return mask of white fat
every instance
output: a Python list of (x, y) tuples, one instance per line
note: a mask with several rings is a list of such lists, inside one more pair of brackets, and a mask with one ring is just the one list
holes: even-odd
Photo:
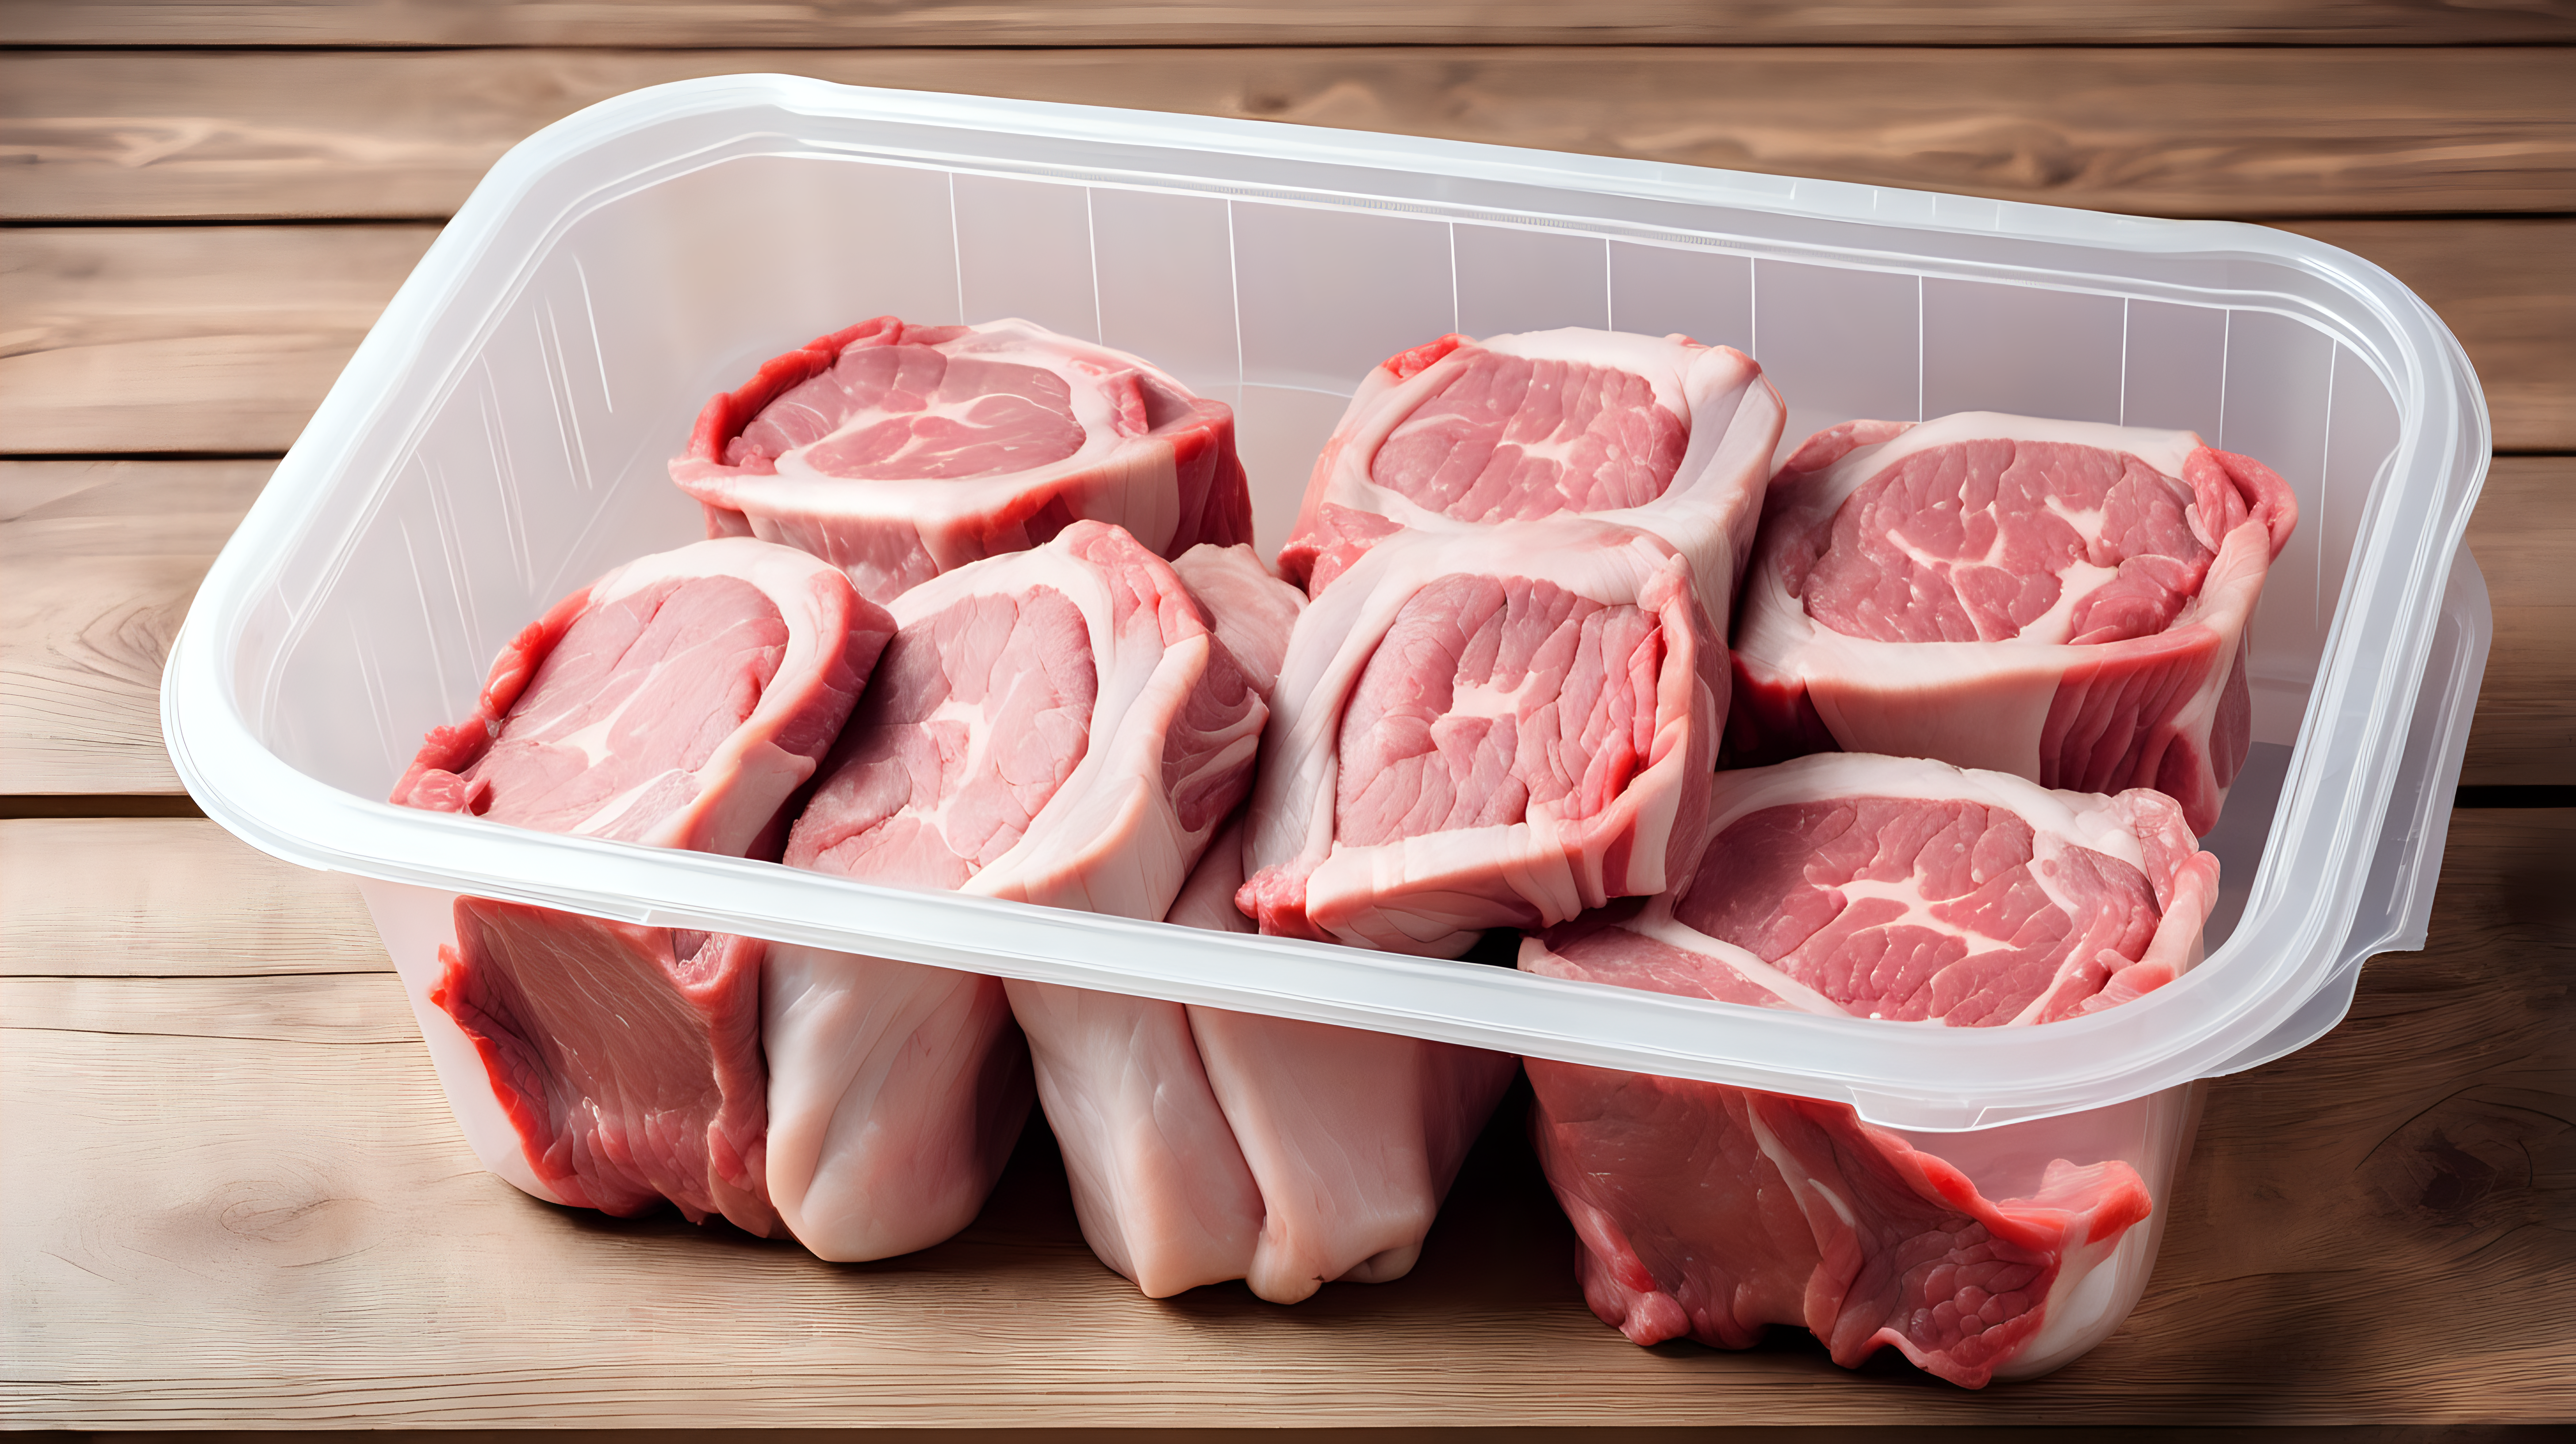
[(1856, 1226), (1856, 1215), (1849, 1205), (1819, 1178), (1802, 1167), (1761, 1119), (1758, 1105), (1746, 1109), (1746, 1119), (1758, 1148), (1790, 1186), (1793, 1198), (1801, 1200), (1801, 1210), (1812, 1215), (1811, 1207), (1803, 1201), (1810, 1194), (1822, 1200), (1846, 1228)]
[(1670, 917), (1670, 894), (1658, 896), (1645, 913), (1621, 925), (1623, 929), (1684, 952), (1697, 954), (1727, 965), (1792, 1008), (1824, 1016), (1842, 1017), (1850, 1014), (1815, 989), (1787, 975), (1739, 945), (1705, 934)]
[(2104, 568), (2078, 558), (2057, 571), (2060, 588), (2058, 597), (2049, 610), (2025, 624), (2007, 644), (2036, 646), (2065, 644), (2074, 633), (2073, 614), (2079, 604), (2118, 575), (2117, 568)]
[(1502, 689), (1487, 682), (1471, 683), (1454, 687), (1450, 706), (1443, 715), (1452, 718), (1518, 717), (1527, 704), (1554, 696), (1554, 690), (1538, 671), (1526, 671), (1517, 686)]
[[(616, 824), (634, 801), (668, 777), (685, 774), (676, 769), (666, 769), (661, 772), (650, 775), (618, 793), (575, 824), (563, 830), (574, 835), (594, 835)], [(673, 809), (678, 813), (686, 809)]]

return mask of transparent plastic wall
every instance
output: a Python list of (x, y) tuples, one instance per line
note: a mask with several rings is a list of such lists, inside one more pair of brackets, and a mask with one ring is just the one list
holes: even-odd
[[(1687, 334), (1754, 354), (1790, 403), (1786, 444), (1854, 416), (1914, 420), (1974, 408), (2186, 429), (2273, 466), (2298, 492), (2301, 528), (2270, 576), (2254, 629), (2257, 757), (2240, 812), (2268, 818), (2371, 488), (2399, 438), (2395, 401), (2354, 349), (2307, 319), (2272, 308), (2174, 300), (2178, 286), (1962, 279), (1823, 246), (1730, 244), (1727, 213), (1640, 239), (1640, 227), (1443, 218), (1417, 207), (1291, 200), (799, 154), (751, 154), (648, 177), (561, 225), (374, 483), (350, 477), (348, 515), (317, 515), (242, 655), (252, 719), (285, 762), (350, 793), (380, 798), (428, 728), (461, 716), (499, 646), (558, 597), (619, 560), (693, 540), (702, 524), (664, 474), (707, 396), (740, 383), (766, 357), (873, 314), (940, 324), (1013, 315), (1140, 354), (1236, 408), (1264, 546), (1283, 539), (1316, 452), (1358, 380), (1383, 357), (1455, 329), (1473, 335), (1568, 325)], [(2240, 889), (2255, 857), (2226, 858)]]

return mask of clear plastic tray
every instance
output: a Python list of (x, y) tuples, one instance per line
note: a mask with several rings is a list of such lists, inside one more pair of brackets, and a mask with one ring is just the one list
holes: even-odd
[[(1259, 123), (861, 89), (772, 75), (662, 85), (594, 106), (522, 142), (493, 169), (404, 284), (214, 567), (175, 646), (162, 695), (177, 771), (210, 817), (275, 856), (364, 878), (407, 974), (458, 892), (1840, 1100), (1917, 1137), (2067, 1116), (2137, 1133), (2134, 1162), (2187, 1145), (2190, 1084), (2279, 1057), (2332, 1027), (2371, 953), (2420, 947), (2490, 625), (2483, 585), (2460, 540), (2490, 449), (2483, 401), (2462, 352), (2430, 310), (2380, 269), (2321, 243), (2250, 225), (2146, 220), (1916, 192)], [(1280, 543), (1318, 445), (1369, 365), (1440, 333), (1603, 325), (1735, 344), (1760, 358), (1790, 404), (1789, 442), (1832, 421), (1982, 408), (2194, 429), (2290, 479), (2303, 513), (2254, 621), (2255, 756), (2211, 839), (2229, 881), (2199, 969), (2133, 1004), (2049, 1027), (1979, 1031), (1767, 1012), (1443, 962), (887, 889), (755, 863), (528, 832), (380, 802), (427, 728), (461, 717), (499, 645), (559, 596), (623, 559), (698, 537), (699, 513), (664, 474), (704, 398), (813, 334), (888, 311), (924, 323), (1016, 315), (1143, 354), (1236, 409), (1265, 549)], [(2165, 1123), (2114, 1124), (2152, 1105)]]

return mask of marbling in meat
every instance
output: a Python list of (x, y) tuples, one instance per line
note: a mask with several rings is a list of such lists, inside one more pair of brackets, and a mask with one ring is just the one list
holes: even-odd
[(1317, 461), (1294, 532), (1280, 557), (1283, 573), (1317, 595), (1376, 541), (1402, 528), (1466, 533), (1503, 521), (1585, 516), (1653, 531), (1690, 558), (1703, 591), (1703, 604), (1722, 629), (1735, 579), (1748, 551), (1785, 412), (1757, 364), (1733, 349), (1666, 337), (1570, 328), (1470, 340), (1454, 334), (1390, 358), (1365, 378)]
[[(1523, 942), (1521, 968), (1546, 975), (1777, 1009), (1973, 1027), (2039, 1024), (2111, 1007), (2162, 985), (2195, 961), (2219, 876), (2170, 798), (2143, 788), (2108, 797), (2045, 790), (2020, 778), (1915, 759), (1836, 753), (1717, 776), (1707, 816), (1712, 839), (1691, 880), (1671, 894), (1617, 905)], [(1808, 1326), (1849, 1366), (1887, 1343), (1945, 1379), (1979, 1385), (2056, 1330), (2082, 1327), (2080, 1285), (2150, 1208), (2144, 1185), (2126, 1162), (2050, 1163), (2035, 1197), (1991, 1201), (1939, 1157), (1859, 1121), (1849, 1105), (1532, 1059), (1533, 1133), (1546, 1173), (1583, 1239), (1577, 1263), (1594, 1310), (1642, 1344), (1685, 1335), (1729, 1348), (1750, 1345), (1768, 1323)]]
[[(738, 537), (709, 541), (631, 562), (564, 600), (506, 647), (468, 720), (433, 732), (392, 796), (401, 805), (467, 813), (523, 827), (733, 855), (776, 855), (789, 802), (841, 728), (894, 626), (885, 612), (857, 596), (842, 573), (796, 550)], [(503, 1169), (554, 1201), (633, 1215), (667, 1198), (696, 1220), (715, 1212), (764, 1235), (777, 1224), (764, 1188), (764, 1083), (757, 1014), (762, 945), (748, 939), (629, 926), (557, 911), (466, 897), (455, 904), (456, 945), (440, 950), (445, 970), (428, 1001), (462, 1028), (484, 1061), (491, 1098), (520, 1144), (528, 1170)]]
[[(874, 882), (945, 889), (1133, 917), (1160, 918), (1220, 823), (1247, 790), (1266, 706), (1174, 569), (1117, 527), (1081, 520), (1041, 548), (964, 566), (904, 594), (892, 607), (900, 628), (787, 843), (787, 864)], [(802, 1242), (829, 1259), (874, 1258), (934, 1243), (969, 1220), (996, 1178), (1029, 1102), (1026, 1059), (1001, 981), (784, 943), (771, 949), (763, 1011), (772, 1074), (769, 1177), (773, 1199)]]
[(707, 403), (684, 453), (669, 464), (674, 481), (704, 505), (711, 534), (748, 534), (797, 546), (844, 568), (862, 593), (879, 603), (965, 562), (1042, 545), (1077, 518), (1115, 522), (1155, 553), (1173, 557), (1201, 542), (1226, 545), (1251, 541), (1250, 494), (1235, 450), (1232, 412), (1135, 357), (1011, 319), (972, 326), (918, 326), (879, 316), (769, 361), (750, 382)]
[[(1082, 1230), (1099, 1256), (1151, 1297), (1241, 1277), (1263, 1299), (1290, 1304), (1332, 1280), (1381, 1281), (1408, 1272), (1454, 1173), (1516, 1067), (1510, 1056), (1394, 1036), (1013, 979), (1006, 987), (1033, 1049), (1041, 1096), (1064, 1157)], [(1197, 548), (1174, 564), (1210, 612), (1220, 637), (1266, 695), (1275, 681), (1302, 598), (1243, 549)], [(1244, 872), (1240, 822), (1218, 834), (1165, 918), (1176, 924), (1222, 931), (1252, 931), (1233, 901)]]
[(1775, 477), (1735, 627), (1732, 748), (1739, 761), (1762, 762), (1824, 747), (1919, 756), (2016, 773), (2051, 787), (2103, 792), (2153, 786), (2179, 801), (2196, 832), (2211, 828), (2251, 742), (2246, 633), (2268, 567), (2293, 532), (2297, 507), (2289, 487), (2260, 462), (2211, 449), (2191, 434), (1966, 412), (1923, 424), (1852, 422), (1809, 439)]
[(1410, 530), (1377, 543), (1305, 611), (1288, 651), (1249, 821), (1248, 878), (1237, 903), (1266, 932), (1453, 957), (1490, 926), (1545, 927), (1617, 897), (1658, 893), (1687, 874), (1724, 702), (1723, 658), (1686, 558), (1652, 534), (1586, 519), (1559, 517), (1455, 533)]

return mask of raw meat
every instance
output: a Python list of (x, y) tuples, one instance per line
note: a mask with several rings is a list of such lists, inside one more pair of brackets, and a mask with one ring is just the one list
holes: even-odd
[(973, 326), (918, 326), (879, 316), (765, 363), (752, 381), (707, 403), (684, 454), (670, 462), (672, 479), (705, 506), (711, 535), (746, 534), (794, 545), (844, 568), (863, 595), (881, 602), (963, 563), (1041, 545), (1079, 517), (1116, 523), (1163, 557), (1196, 545), (1250, 542), (1250, 503), (1228, 406), (1191, 395), (1172, 378), (1135, 357), (1009, 319)]
[(2196, 833), (2211, 829), (2251, 741), (2245, 634), (2267, 570), (2296, 525), (2296, 501), (2286, 483), (2257, 461), (2208, 448), (2193, 434), (1964, 412), (1920, 425), (1856, 421), (1809, 438), (1774, 480), (1736, 624), (1731, 752), (1743, 764), (1827, 748), (1926, 756), (2089, 792), (2153, 786), (2178, 800)]
[[(885, 612), (857, 596), (843, 574), (805, 554), (751, 539), (720, 539), (636, 560), (567, 598), (505, 647), (468, 721), (433, 731), (392, 800), (532, 828), (734, 855), (776, 854), (788, 802), (840, 730), (894, 626)], [(763, 944), (748, 939), (634, 926), (466, 896), (454, 905), (456, 936), (430, 998), (477, 1046), (494, 1100), (513, 1128), (541, 1197), (628, 1216), (668, 1199), (695, 1221), (717, 1212), (755, 1234), (776, 1228), (764, 1185), (764, 1082), (757, 1007)]]
[[(1240, 1277), (1264, 1300), (1293, 1304), (1330, 1280), (1383, 1281), (1408, 1272), (1449, 1182), (1516, 1065), (1505, 1055), (1353, 1030), (1016, 980), (1007, 985), (1015, 1012), (1031, 1040), (1042, 1099), (1063, 1153), (1083, 1234), (1103, 1260), (1153, 1298)], [(1174, 564), (1212, 613), (1219, 636), (1265, 694), (1275, 680), (1302, 599), (1243, 549), (1201, 548)], [(1232, 900), (1243, 875), (1240, 821), (1217, 835), (1165, 920), (1224, 932), (1252, 930)]]
[(1398, 529), (1468, 532), (1508, 520), (1584, 515), (1654, 532), (1690, 558), (1703, 589), (1702, 604), (1720, 624), (1752, 540), (1764, 484), (1783, 422), (1782, 403), (1755, 363), (1732, 348), (1703, 346), (1681, 335), (1662, 337), (1572, 328), (1471, 340), (1454, 334), (1388, 359), (1364, 380), (1317, 461), (1294, 532), (1280, 559), (1283, 573), (1317, 595), (1373, 543)]
[[(964, 566), (902, 595), (892, 608), (900, 629), (787, 845), (787, 864), (874, 882), (946, 889), (1133, 917), (1160, 918), (1213, 833), (1247, 788), (1266, 706), (1173, 568), (1116, 527), (1080, 520), (1039, 549)], [(967, 1222), (996, 1177), (1028, 1104), (1027, 1070), (1001, 982), (807, 947), (773, 947), (763, 1007), (773, 1084), (769, 1179), (773, 1199), (801, 1240), (828, 1259), (877, 1257), (930, 1243)]]
[[(2219, 876), (2170, 798), (2143, 788), (2108, 797), (2049, 791), (2015, 777), (1914, 759), (1838, 753), (1717, 776), (1709, 809), (1710, 843), (1693, 878), (1675, 893), (1602, 911), (1523, 942), (1524, 971), (1763, 1007), (1964, 1026), (2026, 1025), (2098, 1011), (2160, 986), (2195, 961)], [(2035, 1197), (1989, 1202), (1960, 1171), (1834, 1103), (1532, 1059), (1533, 1131), (1547, 1175), (1582, 1237), (1577, 1264), (1594, 1311), (1642, 1344), (1680, 1336), (1744, 1348), (1770, 1323), (1805, 1324), (1848, 1366), (1887, 1343), (1942, 1377), (1976, 1386), (2032, 1348), (2150, 1205), (2144, 1184), (2126, 1162), (2050, 1163)]]
[(2190, 966), (2217, 893), (2218, 861), (2198, 848), (2176, 804), (2149, 788), (2107, 797), (2046, 790), (2017, 777), (1910, 758), (1828, 753), (1766, 768), (1717, 773), (1708, 805), (1709, 843), (1694, 876), (1677, 891), (1599, 911), (1523, 943), (1524, 969), (1766, 1007), (1966, 1026), (2039, 1023), (2099, 1010), (2156, 988)]
[[(1458, 1168), (1517, 1070), (1518, 1060), (1506, 1054), (1398, 1036), (1192, 1005), (1185, 1011), (1211, 1089), (1259, 1193), (1258, 1234), (1248, 1255), (1221, 1277), (1243, 1277), (1258, 1297), (1296, 1303), (1327, 1281), (1383, 1282), (1409, 1273)], [(1167, 920), (1186, 925), (1250, 931), (1231, 897), (1242, 876), (1242, 847), (1220, 837)]]
[(1248, 878), (1237, 903), (1265, 931), (1433, 956), (1456, 956), (1490, 926), (1545, 927), (1617, 897), (1658, 893), (1687, 874), (1724, 703), (1723, 657), (1685, 557), (1651, 534), (1586, 519), (1559, 517), (1455, 533), (1410, 530), (1379, 541), (1302, 615), (1285, 662), (1248, 825)]
[(636, 926), (531, 906), (461, 896), (453, 909), (458, 945), (442, 950), (445, 972), (431, 997), (477, 1045), (495, 1095), (552, 1200), (624, 1217), (646, 1213), (666, 1198), (695, 1223), (717, 1213), (756, 1236), (778, 1231), (765, 1186), (765, 1076), (758, 1029), (762, 944), (755, 939)]
[(1808, 1327), (1847, 1368), (1891, 1343), (1921, 1368), (1958, 1384), (1978, 1388), (2043, 1342), (2051, 1311), (2069, 1306), (2084, 1279), (2111, 1258), (2125, 1232), (2148, 1216), (2152, 1199), (2128, 1163), (2052, 1164), (2034, 1197), (1988, 1201), (1959, 1170), (1858, 1119), (1850, 1107), (1721, 1085), (1532, 1060), (1533, 1140), (1544, 1171), (1578, 1233), (1577, 1270), (1594, 1313), (1644, 1346), (1686, 1336), (1717, 1347), (1750, 1348), (1770, 1323)]

